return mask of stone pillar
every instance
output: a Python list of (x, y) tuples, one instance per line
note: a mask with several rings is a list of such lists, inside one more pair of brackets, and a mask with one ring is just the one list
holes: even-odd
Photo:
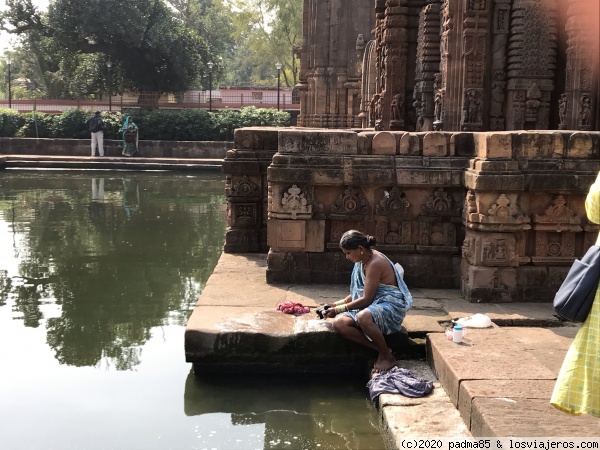
[(566, 31), (567, 37), (567, 64), (565, 90), (558, 102), (559, 116), (559, 129), (581, 130), (588, 131), (594, 129), (598, 97), (597, 85), (598, 67), (594, 67), (589, 57), (589, 48), (594, 48), (593, 38), (598, 39), (598, 33), (593, 30), (587, 30), (581, 27), (581, 19), (580, 0), (570, 0), (567, 15)]
[(556, 0), (542, 2), (535, 0), (514, 0), (511, 15), (511, 30), (509, 42), (506, 123), (506, 130), (531, 129), (549, 129), (549, 112), (551, 95), (555, 87), (554, 82), (556, 63), (557, 32), (556, 27)]
[(381, 70), (381, 121), (379, 129), (401, 130), (405, 129), (405, 106), (407, 102), (406, 94), (408, 39), (408, 10), (407, 6), (401, 6), (406, 2), (398, 0), (388, 0), (386, 3), (385, 16), (383, 20), (381, 60), (380, 64)]
[(415, 78), (415, 86), (413, 96), (414, 100), (413, 105), (416, 112), (416, 131), (433, 131), (433, 124), (435, 117), (434, 85), (435, 75), (439, 72), (440, 58), (439, 32), (440, 28), (440, 4), (430, 4), (422, 9), (419, 19), (419, 26), (417, 44), (417, 60)]
[(462, 112), (460, 129), (466, 131), (480, 131), (484, 129), (483, 116), (486, 109), (486, 98), (484, 88), (487, 58), (488, 11), (490, 7), (491, 0), (469, 0), (464, 2), (465, 6), (465, 16), (463, 22), (464, 27), (462, 32), (463, 46), (462, 60), (464, 77), (462, 87)]
[(375, 104), (371, 102), (376, 92), (377, 84), (376, 59), (376, 44), (375, 40), (370, 40), (367, 44), (365, 48), (363, 60), (362, 77), (361, 89), (360, 93), (361, 97), (361, 111), (359, 115), (361, 119), (361, 124), (362, 128), (371, 128), (375, 126)]
[(234, 149), (228, 151), (223, 162), (222, 170), (226, 175), (227, 224), (224, 251), (228, 253), (261, 252), (267, 252), (267, 169), (271, 162), (273, 156), (277, 151), (279, 128), (244, 128), (235, 131), (234, 140)]
[(435, 109), (434, 130), (459, 130), (462, 113), (462, 86), (463, 66), (461, 62), (462, 48), (462, 27), (464, 11), (463, 0), (444, 0), (441, 13), (441, 31), (440, 50), (441, 54), (440, 75), (435, 83), (434, 101)]
[(511, 0), (495, 0), (493, 8), (492, 22), (491, 26), (492, 40), (490, 51), (491, 61), (488, 74), (491, 74), (491, 80), (489, 100), (489, 125), (487, 128), (491, 131), (501, 131), (505, 130), (505, 124), (504, 111), (507, 81), (506, 83), (507, 45), (510, 22)]

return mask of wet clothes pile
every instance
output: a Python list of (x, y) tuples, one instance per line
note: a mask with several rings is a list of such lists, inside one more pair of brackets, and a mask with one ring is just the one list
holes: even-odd
[(386, 393), (393, 394), (401, 394), (408, 397), (423, 397), (429, 394), (433, 389), (433, 382), (416, 376), (409, 370), (395, 366), (389, 370), (381, 372), (370, 380), (367, 384), (369, 389), (370, 397), (375, 406), (378, 407), (379, 399), (379, 395)]
[(279, 310), (287, 314), (305, 314), (309, 312), (310, 308), (303, 305), (299, 303), (291, 301), (288, 301), (281, 303), (277, 306), (277, 310)]

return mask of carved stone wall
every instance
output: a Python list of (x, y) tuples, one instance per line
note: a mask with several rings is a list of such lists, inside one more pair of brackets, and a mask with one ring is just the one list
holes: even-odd
[(273, 155), (277, 152), (279, 128), (268, 128), (247, 128), (236, 130), (234, 137), (234, 149), (228, 151), (223, 162), (222, 170), (226, 175), (227, 225), (225, 246), (224, 251), (229, 253), (262, 252), (268, 251), (267, 240), (267, 224), (268, 198), (267, 169), (271, 162)]
[(298, 88), (300, 93), (301, 112), (298, 118), (298, 126), (328, 128), (349, 128), (362, 126), (361, 119), (361, 100), (362, 64), (365, 46), (371, 39), (371, 34), (374, 24), (374, 17), (372, 3), (358, 0), (331, 0), (326, 2), (317, 0), (305, 0), (303, 16), (303, 42), (300, 54), (300, 72)]
[[(576, 0), (376, 0), (371, 4), (351, 0), (342, 12), (339, 1), (321, 2), (306, 0), (302, 65), (300, 88), (304, 91), (299, 125), (304, 126), (334, 128), (372, 127), (377, 130), (436, 131), (484, 131), (568, 129), (585, 131), (600, 130), (600, 84), (597, 67), (585, 55), (598, 35), (594, 30), (583, 29), (581, 2)], [(343, 22), (351, 33), (343, 40), (340, 26)], [(355, 66), (362, 61), (362, 70)]]
[[(228, 153), (224, 169), (227, 174), (228, 224), (226, 252), (269, 251), (267, 275), (268, 282), (325, 283), (346, 283), (352, 267), (337, 246), (344, 231), (354, 227), (376, 237), (379, 249), (404, 266), (408, 285), (412, 287), (461, 288), (469, 301), (550, 301), (574, 258), (581, 256), (597, 237), (598, 226), (587, 221), (583, 199), (600, 169), (600, 132), (429, 132), (425, 133), (290, 129), (242, 129), (236, 131), (235, 149)], [(277, 151), (268, 165), (276, 141)]]

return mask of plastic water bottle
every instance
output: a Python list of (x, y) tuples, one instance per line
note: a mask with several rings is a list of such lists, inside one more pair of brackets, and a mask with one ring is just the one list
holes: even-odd
[(452, 339), (454, 343), (461, 343), (462, 341), (463, 334), (463, 330), (462, 326), (456, 324), (453, 328), (453, 339)]

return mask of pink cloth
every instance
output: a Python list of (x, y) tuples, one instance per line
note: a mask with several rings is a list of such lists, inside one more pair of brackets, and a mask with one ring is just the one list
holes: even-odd
[(305, 314), (309, 312), (310, 308), (296, 302), (289, 301), (281, 303), (277, 306), (277, 309), (287, 314)]

